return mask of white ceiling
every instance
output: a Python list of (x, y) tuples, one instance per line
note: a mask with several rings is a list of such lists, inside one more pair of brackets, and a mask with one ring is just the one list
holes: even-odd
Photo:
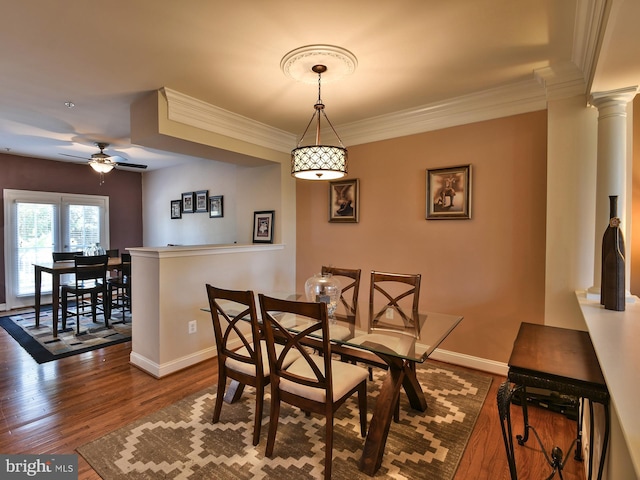
[[(340, 126), (356, 125), (379, 116), (422, 109), (495, 88), (507, 88), (527, 82), (540, 84), (540, 71), (568, 72), (575, 88), (577, 71), (584, 92), (609, 90), (640, 84), (640, 36), (636, 34), (640, 13), (640, 2), (633, 0), (341, 0), (310, 2), (299, 0), (241, 1), (203, 0), (178, 1), (140, 0), (111, 0), (103, 3), (84, 0), (39, 1), (37, 9), (31, 1), (0, 0), (3, 22), (0, 32), (0, 150), (19, 155), (80, 162), (96, 151), (94, 141), (110, 142), (107, 152), (156, 169), (185, 161), (189, 158), (130, 144), (130, 104), (147, 93), (166, 87), (199, 100), (299, 136), (312, 114), (317, 94), (316, 86), (297, 82), (284, 75), (279, 64), (286, 52), (308, 44), (338, 45), (351, 51), (359, 61), (354, 73), (338, 81), (323, 84), (322, 95), (327, 114), (340, 134)], [(65, 106), (66, 100), (76, 104), (71, 110)]]

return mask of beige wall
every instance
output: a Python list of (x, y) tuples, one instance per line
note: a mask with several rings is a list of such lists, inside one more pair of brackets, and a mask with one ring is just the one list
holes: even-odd
[[(520, 322), (544, 323), (547, 119), (545, 111), (526, 114), (357, 146), (349, 147), (349, 178), (360, 179), (360, 221), (357, 225), (328, 223), (328, 185), (324, 183), (297, 181), (297, 289), (324, 264), (362, 269), (361, 314), (365, 318), (370, 274), (371, 269), (422, 274), (421, 309), (465, 315), (463, 322), (443, 345), (443, 349), (506, 363)], [(472, 220), (425, 220), (425, 169), (452, 166), (471, 163), (473, 169)]]

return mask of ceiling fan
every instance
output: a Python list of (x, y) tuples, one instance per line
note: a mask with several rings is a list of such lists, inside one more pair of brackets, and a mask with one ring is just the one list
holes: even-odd
[[(146, 169), (148, 165), (130, 163), (123, 157), (116, 155), (108, 155), (103, 152), (110, 144), (96, 141), (95, 145), (101, 150), (97, 153), (92, 154), (88, 162), (89, 165), (96, 171), (100, 173), (107, 173), (116, 167), (121, 167), (141, 169)], [(77, 158), (84, 158), (78, 156), (66, 154), (60, 154), (67, 156)]]

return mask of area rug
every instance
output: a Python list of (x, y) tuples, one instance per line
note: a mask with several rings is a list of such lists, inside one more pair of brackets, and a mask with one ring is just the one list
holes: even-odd
[[(254, 389), (247, 387), (241, 400), (233, 404), (223, 404), (220, 422), (211, 424), (216, 388), (211, 387), (76, 449), (104, 480), (180, 479), (199, 480), (226, 479), (265, 479), (294, 480), (324, 478), (324, 417), (313, 414), (309, 417), (299, 410), (282, 404), (273, 457), (269, 459), (264, 454), (269, 421), (269, 387), (265, 399), (265, 410), (259, 445), (252, 446), (253, 416), (255, 402)], [(426, 364), (419, 367), (418, 377), (427, 397), (428, 408), (426, 412), (413, 411), (409, 406), (406, 395), (402, 394), (400, 422), (391, 424), (382, 465), (374, 478), (450, 480), (454, 475), (487, 394), (491, 381), (490, 377), (457, 369)], [(357, 469), (364, 442), (359, 433), (358, 407), (355, 398), (347, 401), (338, 411), (334, 423), (332, 478), (353, 480), (371, 478)], [(368, 416), (370, 420), (384, 372), (376, 369), (374, 381), (368, 382)]]
[(39, 328), (35, 326), (35, 311), (31, 309), (21, 310), (0, 318), (0, 325), (39, 363), (44, 363), (65, 357), (82, 353), (115, 344), (131, 340), (131, 319), (129, 314), (123, 324), (121, 311), (114, 311), (109, 324), (110, 328), (106, 328), (101, 314), (97, 317), (98, 323), (93, 323), (91, 315), (80, 317), (81, 329), (81, 335), (76, 335), (77, 330), (75, 318), (68, 318), (66, 330), (61, 330), (61, 322), (59, 321), (59, 330), (57, 339), (53, 337), (52, 318), (52, 311), (50, 306), (45, 306), (41, 311)]

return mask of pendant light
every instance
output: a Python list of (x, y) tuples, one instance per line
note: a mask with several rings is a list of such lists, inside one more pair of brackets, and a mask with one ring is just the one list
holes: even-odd
[[(318, 74), (318, 99), (314, 106), (314, 112), (296, 147), (291, 153), (291, 175), (297, 178), (311, 180), (333, 180), (343, 177), (347, 172), (347, 164), (348, 152), (330, 121), (324, 110), (325, 106), (321, 99), (321, 77), (327, 70), (327, 66), (318, 64), (310, 68), (313, 72)], [(340, 146), (325, 145), (321, 144), (321, 121), (323, 117), (337, 138)], [(314, 120), (316, 121), (315, 144), (305, 146), (301, 146), (308, 131)]]

